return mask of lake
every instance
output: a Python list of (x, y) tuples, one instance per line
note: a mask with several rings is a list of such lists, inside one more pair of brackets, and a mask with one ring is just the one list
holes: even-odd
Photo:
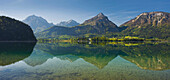
[(0, 43), (0, 80), (170, 80), (170, 44), (168, 43), (124, 43), (120, 42), (98, 43), (61, 43), (63, 42), (57, 43), (20, 43), (16, 42), (14, 43)]

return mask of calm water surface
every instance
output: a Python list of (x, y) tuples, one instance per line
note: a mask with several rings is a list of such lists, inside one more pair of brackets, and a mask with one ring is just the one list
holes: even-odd
[(84, 43), (83, 44), (63, 43), (0, 43), (0, 80), (170, 80), (170, 48), (169, 43), (146, 43), (148, 44), (140, 43), (121, 43), (117, 44), (113, 43), (107, 43), (109, 44), (103, 43), (88, 44)]

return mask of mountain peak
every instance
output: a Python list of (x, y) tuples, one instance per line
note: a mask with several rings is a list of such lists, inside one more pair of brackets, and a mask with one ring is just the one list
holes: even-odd
[(71, 19), (68, 21), (76, 21), (72, 19)]
[(34, 17), (39, 17), (37, 16), (33, 14), (33, 15), (28, 16), (31, 17), (31, 16)]
[(72, 19), (68, 21), (69, 23), (73, 22), (77, 22), (76, 21)]
[(117, 27), (118, 28), (116, 24), (115, 24), (111, 21), (109, 20), (107, 16), (106, 17), (103, 13), (99, 13), (98, 15), (90, 19), (85, 21), (82, 25), (86, 25), (95, 26), (97, 29), (97, 27), (100, 28), (105, 29), (103, 28), (107, 29), (106, 28), (110, 29), (110, 31), (117, 32), (118, 31)]
[(31, 15), (29, 16), (25, 19), (24, 18), (23, 22), (29, 25), (30, 27), (31, 25), (32, 30), (33, 28), (34, 33), (42, 31), (49, 27), (53, 26), (52, 22), (51, 24), (47, 22), (48, 21), (43, 18), (39, 16), (33, 15)]
[(108, 23), (106, 24), (111, 24), (116, 25), (110, 21), (107, 16), (106, 17), (103, 13), (99, 13), (98, 15), (90, 19), (85, 21), (83, 24), (86, 25), (93, 25), (93, 26), (104, 23), (104, 24)]
[(150, 24), (154, 26), (157, 26), (161, 24), (165, 24), (164, 23), (168, 24), (169, 19), (170, 15), (170, 13), (168, 13), (159, 11), (157, 12), (146, 12), (142, 13), (139, 15), (134, 19), (133, 19), (130, 21), (124, 24), (128, 24), (131, 23), (129, 24), (133, 23), (134, 25), (139, 24), (137, 25)]
[(105, 15), (102, 13), (100, 13), (96, 16), (100, 17), (104, 17)]
[(26, 19), (35, 19), (46, 20), (40, 16), (37, 16), (33, 14), (33, 15), (28, 16)]
[(37, 16), (33, 14), (33, 15), (28, 16), (27, 18), (39, 18), (39, 16)]
[(146, 12), (142, 13), (139, 15), (137, 16), (162, 16), (166, 14), (167, 14), (169, 13), (158, 11), (156, 12)]
[(72, 19), (68, 21), (63, 21), (57, 24), (57, 26), (61, 26), (70, 27), (79, 25), (79, 23)]

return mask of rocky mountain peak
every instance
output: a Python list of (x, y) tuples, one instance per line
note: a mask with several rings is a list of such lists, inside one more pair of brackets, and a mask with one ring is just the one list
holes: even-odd
[(100, 17), (104, 17), (106, 16), (102, 13), (100, 13), (96, 16)]
[(145, 16), (156, 17), (165, 16), (166, 14), (166, 12), (146, 12), (142, 13), (136, 17)]
[(152, 38), (154, 37), (162, 39), (168, 38), (170, 22), (170, 13), (164, 12), (146, 12), (148, 13), (143, 13), (139, 15), (133, 19), (129, 21), (128, 21), (120, 26), (120, 27), (123, 31), (122, 32), (127, 35), (134, 36), (136, 36), (144, 38)]
[(108, 19), (109, 18), (102, 13), (99, 13), (98, 15), (90, 19), (85, 21), (83, 24), (86, 25), (96, 25), (98, 22), (99, 24), (106, 23), (113, 23)]
[(46, 20), (43, 18), (39, 16), (34, 15), (30, 15), (32, 16), (28, 16), (25, 20), (24, 18), (23, 22), (29, 25), (30, 27), (31, 25), (32, 30), (33, 28), (34, 33), (42, 31), (54, 25), (52, 23), (48, 23), (47, 20)]
[(28, 16), (25, 20), (22, 21), (26, 22), (31, 21), (36, 21), (47, 22), (45, 19), (39, 16), (34, 15), (30, 15), (32, 16)]
[(79, 25), (79, 23), (72, 19), (68, 21), (63, 21), (55, 25), (60, 26), (70, 27)]
[(147, 12), (143, 13), (139, 15), (135, 18), (129, 21), (122, 25), (124, 26), (129, 25), (130, 26), (139, 25), (137, 26), (144, 25), (146, 24), (147, 26), (149, 24), (153, 26), (158, 26), (162, 24), (170, 24), (168, 23), (170, 20), (170, 13), (162, 12)]
[(76, 22), (76, 21), (72, 19), (67, 22), (69, 23)]
[(107, 16), (106, 17), (103, 13), (99, 13), (99, 14), (90, 19), (85, 21), (82, 25), (86, 25), (93, 26), (97, 29), (100, 30), (104, 29), (108, 29), (109, 30), (110, 28), (110, 31), (116, 32), (120, 31), (116, 28), (118, 28), (116, 24), (115, 24), (111, 21), (109, 20)]

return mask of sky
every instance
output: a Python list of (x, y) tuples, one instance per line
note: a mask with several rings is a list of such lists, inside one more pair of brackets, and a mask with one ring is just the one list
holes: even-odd
[(107, 16), (113, 22), (118, 25), (120, 25), (129, 20), (134, 18), (138, 15), (144, 12), (162, 11), (166, 12), (170, 12), (170, 0), (0, 0), (0, 16), (8, 16), (16, 19), (21, 21), (25, 19), (27, 17), (31, 15), (41, 16), (42, 17), (48, 21), (50, 23), (54, 23), (54, 24), (58, 23), (62, 21), (67, 21), (71, 19), (75, 20), (80, 23), (82, 23), (86, 20), (91, 18), (101, 12)]

